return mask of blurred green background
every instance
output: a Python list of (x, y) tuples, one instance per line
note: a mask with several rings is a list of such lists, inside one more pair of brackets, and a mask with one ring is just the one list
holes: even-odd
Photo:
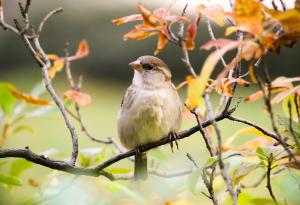
[[(127, 64), (142, 55), (152, 54), (156, 44), (156, 37), (142, 41), (123, 41), (122, 36), (132, 28), (132, 24), (117, 27), (111, 23), (112, 19), (138, 12), (135, 5), (140, 2), (150, 9), (162, 6), (167, 7), (171, 1), (122, 0), (106, 1), (89, 0), (91, 1), (67, 0), (33, 1), (30, 12), (30, 18), (35, 28), (48, 11), (59, 6), (64, 7), (64, 12), (52, 17), (45, 26), (41, 38), (41, 42), (46, 52), (62, 55), (66, 42), (70, 42), (70, 51), (74, 53), (80, 40), (84, 38), (88, 41), (90, 48), (90, 56), (72, 64), (72, 70), (77, 78), (80, 74), (84, 76), (83, 91), (90, 93), (93, 99), (92, 104), (82, 109), (84, 119), (90, 130), (100, 137), (117, 136), (116, 129), (116, 122), (117, 114), (123, 94), (131, 81), (132, 73)], [(43, 190), (29, 185), (28, 179), (35, 179), (41, 186), (46, 183), (47, 189), (43, 192), (51, 196), (64, 189), (62, 194), (55, 196), (45, 204), (117, 204), (121, 201), (125, 204), (130, 204), (131, 200), (145, 204), (143, 197), (150, 200), (152, 204), (159, 204), (169, 201), (187, 198), (196, 204), (206, 204), (210, 202), (199, 192), (190, 194), (187, 187), (187, 176), (180, 177), (175, 179), (161, 179), (153, 176), (145, 186), (146, 194), (137, 192), (136, 184), (109, 182), (103, 178), (79, 177), (67, 187), (69, 181), (73, 180), (73, 176), (56, 172), (49, 174), (51, 170), (40, 166), (36, 166), (22, 174), (23, 186), (9, 191), (0, 186), (0, 204), (19, 204)], [(41, 78), (40, 70), (21, 41), (16, 35), (8, 32), (0, 31), (0, 82), (11, 82), (22, 91), (29, 91)], [(71, 149), (71, 139), (60, 114), (56, 112), (43, 117), (29, 119), (24, 123), (35, 128), (35, 134), (21, 133), (13, 136), (5, 143), (5, 148), (23, 148), (28, 145), (34, 152), (42, 152), (51, 148), (60, 152), (59, 156), (68, 157)], [(191, 162), (186, 158), (186, 153), (190, 153), (201, 166), (207, 159), (208, 155), (199, 132), (193, 136), (180, 142), (180, 150), (171, 154), (169, 146), (165, 146), (160, 149), (167, 159), (159, 166), (160, 170), (176, 171), (178, 169), (192, 166)], [(270, 54), (267, 60), (273, 77), (281, 75), (288, 76), (299, 75), (300, 54), (300, 46), (298, 42), (292, 49), (282, 48), (279, 55)], [(181, 60), (181, 51), (171, 44), (158, 55), (172, 68), (175, 84), (181, 82), (188, 74)], [(235, 115), (252, 120), (268, 128), (270, 124), (266, 114), (263, 110), (263, 105), (261, 101), (249, 104), (242, 103)], [(274, 180), (276, 194), (287, 197), (297, 204), (297, 190), (283, 194), (291, 178), (286, 178), (283, 182), (279, 177)], [(6, 0), (4, 9), (7, 22), (12, 23), (13, 18), (20, 18), (16, 0)], [(198, 72), (209, 52), (196, 49), (191, 54), (191, 61)], [(54, 79), (53, 84), (61, 96), (69, 88), (63, 71)], [(241, 124), (226, 122), (220, 122), (222, 135), (226, 138), (233, 134), (235, 130), (242, 128)], [(88, 140), (86, 136), (81, 133), (77, 125), (79, 136), (79, 149), (92, 148), (98, 148), (102, 146)], [(197, 47), (209, 40), (207, 30), (203, 22), (197, 37)], [(239, 88), (234, 101), (253, 92), (257, 88), (253, 86), (249, 89)], [(261, 185), (259, 194), (255, 189), (246, 192), (258, 197), (268, 195), (265, 186)], [(182, 129), (188, 128), (195, 124), (193, 118), (185, 118)], [(121, 167), (131, 167), (132, 163), (125, 160), (115, 166)], [(180, 13), (179, 8), (186, 1), (178, 1), (178, 7), (173, 8), (174, 12)], [(222, 37), (225, 30), (214, 28), (217, 36)], [(186, 96), (183, 88), (180, 93), (183, 102)], [(8, 166), (0, 167), (0, 171), (8, 171)], [(213, 96), (213, 102), (217, 105), (217, 96)], [(194, 13), (193, 8), (189, 7), (188, 12)], [(280, 107), (276, 110), (280, 113)]]

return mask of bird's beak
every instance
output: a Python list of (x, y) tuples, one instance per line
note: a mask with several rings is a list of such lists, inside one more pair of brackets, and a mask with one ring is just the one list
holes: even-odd
[(142, 68), (140, 60), (135, 60), (137, 61), (134, 61), (130, 63), (129, 64), (129, 65), (131, 68), (140, 72), (143, 71), (143, 68)]

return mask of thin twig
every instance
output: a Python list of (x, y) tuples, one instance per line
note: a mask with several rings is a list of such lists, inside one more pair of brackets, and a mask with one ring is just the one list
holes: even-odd
[(292, 111), (291, 102), (289, 99), (288, 104), (289, 120), (289, 129), (291, 134), (293, 138), (295, 143), (296, 143), (297, 147), (300, 147), (299, 141), (297, 137), (295, 131), (294, 133), (293, 124), (293, 120)]
[(266, 186), (269, 192), (269, 193), (273, 200), (275, 204), (278, 204), (275, 196), (272, 189), (271, 182), (271, 177), (272, 163), (273, 159), (272, 154), (268, 157), (267, 173), (267, 186)]
[(233, 185), (231, 180), (228, 174), (222, 158), (222, 143), (221, 134), (219, 129), (216, 123), (217, 122), (213, 120), (214, 119), (214, 115), (211, 103), (209, 97), (209, 95), (205, 93), (204, 95), (204, 99), (207, 111), (208, 116), (211, 121), (212, 119), (212, 124), (213, 127), (217, 136), (217, 140), (218, 144), (217, 149), (218, 162), (221, 173), (222, 176), (225, 182), (230, 195), (232, 199), (233, 205), (237, 205), (238, 195), (239, 194), (235, 193)]
[(63, 8), (61, 7), (59, 7), (49, 12), (43, 19), (39, 25), (37, 32), (38, 37), (41, 33), (43, 29), (44, 25), (49, 19), (50, 17), (54, 15), (63, 11)]

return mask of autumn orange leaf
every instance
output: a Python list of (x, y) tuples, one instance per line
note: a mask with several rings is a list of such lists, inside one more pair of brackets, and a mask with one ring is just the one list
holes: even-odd
[(254, 0), (235, 0), (233, 17), (236, 24), (239, 30), (244, 31), (251, 33), (256, 36), (262, 35), (261, 34), (263, 30), (264, 16), (260, 3)]
[(149, 37), (155, 34), (154, 32), (151, 32), (135, 29), (127, 33), (123, 36), (123, 40), (125, 40), (125, 41), (129, 39), (137, 40), (141, 40)]
[[(245, 102), (252, 102), (257, 100), (263, 97), (263, 91), (258, 91), (246, 97), (245, 98)], [(289, 88), (287, 87), (274, 87), (272, 88), (271, 89), (271, 93), (273, 93), (289, 90)]]
[(37, 97), (31, 96), (25, 93), (18, 91), (16, 88), (12, 87), (8, 86), (10, 87), (7, 87), (11, 94), (15, 96), (16, 98), (25, 102), (29, 104), (37, 105), (42, 106), (46, 106), (52, 104), (49, 101), (41, 99)]
[(153, 53), (156, 55), (162, 50), (165, 48), (168, 43), (168, 39), (166, 38), (165, 37), (163, 34), (159, 33), (158, 36), (158, 40), (155, 52)]
[(64, 98), (68, 100), (70, 100), (79, 104), (80, 105), (85, 106), (91, 104), (91, 99), (90, 95), (79, 91), (73, 90), (69, 90), (64, 93)]
[(140, 20), (143, 20), (143, 18), (141, 14), (134, 14), (120, 18), (112, 20), (113, 23), (117, 25), (121, 25), (126, 23)]
[(225, 12), (222, 6), (218, 5), (214, 5), (207, 7), (201, 4), (202, 5), (197, 6), (197, 9), (196, 7), (197, 12), (206, 17), (214, 22), (218, 25), (222, 27), (225, 25), (227, 16), (226, 18)]
[(81, 42), (80, 42), (77, 50), (74, 56), (70, 56), (68, 59), (69, 61), (76, 60), (83, 58), (89, 55), (89, 48), (88, 44), (86, 40), (81, 40)]

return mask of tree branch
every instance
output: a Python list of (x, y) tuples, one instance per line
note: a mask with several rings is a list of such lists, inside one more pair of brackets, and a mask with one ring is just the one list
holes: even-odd
[[(121, 160), (135, 155), (136, 150), (131, 150), (117, 155), (104, 162), (93, 168), (83, 168), (72, 165), (63, 161), (55, 160), (46, 157), (42, 155), (39, 155), (33, 152), (28, 149), (2, 149), (0, 152), (0, 158), (9, 158), (7, 157), (23, 158), (34, 163), (50, 168), (70, 173), (75, 175), (79, 175), (96, 176), (102, 175), (114, 181), (114, 176), (103, 170), (107, 167)], [(169, 143), (176, 139), (166, 136), (160, 140), (143, 146), (140, 146), (139, 149), (142, 153), (149, 150)], [(229, 115), (235, 111), (235, 108), (230, 110), (226, 113), (219, 115), (213, 120), (208, 120), (201, 123), (202, 127), (206, 127), (212, 124), (213, 121), (220, 121), (227, 118)], [(178, 134), (178, 139), (186, 138), (199, 131), (199, 126), (197, 125), (187, 130), (183, 131)]]

